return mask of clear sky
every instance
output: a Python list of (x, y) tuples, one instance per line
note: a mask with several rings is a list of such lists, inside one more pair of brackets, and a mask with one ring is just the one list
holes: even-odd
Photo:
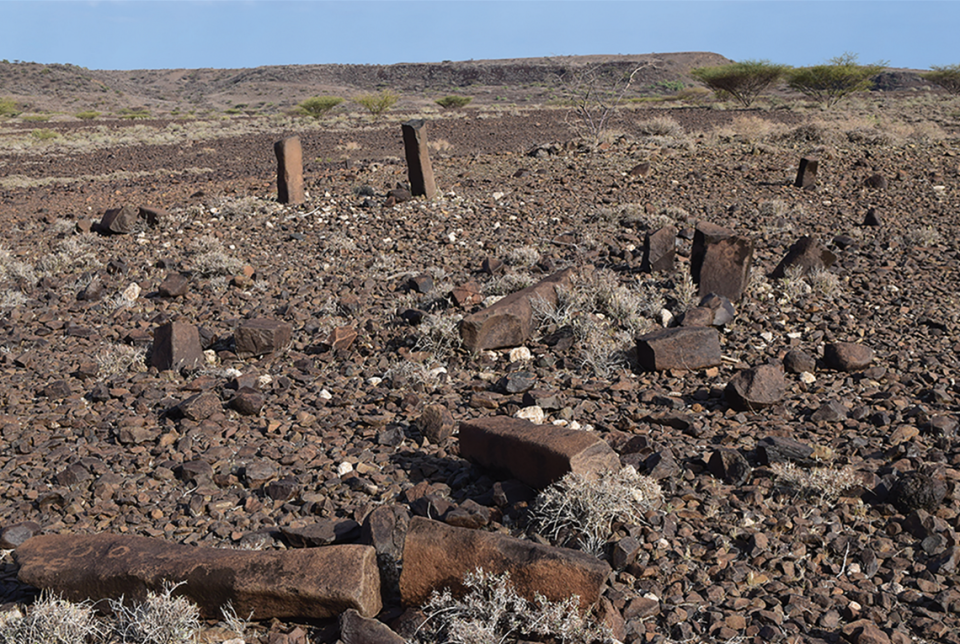
[(697, 0), (649, 1), (566, 0), (541, 1), (441, 0), (418, 2), (399, 0), (355, 0), (348, 2), (268, 0), (95, 0), (0, 0), (0, 59), (73, 64), (94, 69), (235, 68), (285, 64), (417, 62), (595, 54), (637, 54), (661, 52), (712, 51), (734, 60), (761, 59), (798, 66), (816, 64), (846, 52), (858, 53), (861, 63), (888, 60), (891, 66), (921, 69), (960, 62), (960, 2), (955, 1)]

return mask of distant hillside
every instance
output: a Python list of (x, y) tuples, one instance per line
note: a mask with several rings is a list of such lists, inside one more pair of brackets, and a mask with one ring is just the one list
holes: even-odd
[(687, 72), (695, 67), (728, 63), (728, 59), (714, 53), (674, 53), (627, 56), (590, 56), (379, 65), (305, 65), (269, 66), (247, 69), (143, 70), (121, 71), (90, 70), (70, 64), (0, 63), (0, 97), (14, 98), (30, 111), (112, 111), (142, 107), (159, 112), (217, 109), (229, 109), (267, 113), (287, 110), (305, 98), (323, 93), (348, 97), (387, 88), (400, 94), (405, 102), (430, 102), (443, 95), (454, 93), (473, 97), (475, 103), (544, 103), (555, 99), (562, 78), (572, 79), (580, 69), (599, 67), (599, 75), (613, 80), (640, 67), (631, 88), (631, 97), (662, 93), (683, 83), (692, 84)]

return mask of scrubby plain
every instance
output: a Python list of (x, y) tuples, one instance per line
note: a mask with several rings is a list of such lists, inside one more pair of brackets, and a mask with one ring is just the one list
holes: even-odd
[[(936, 90), (861, 93), (828, 110), (792, 94), (761, 98), (748, 110), (714, 100), (622, 102), (597, 138), (566, 103), (472, 107), (449, 111), (401, 102), (376, 119), (352, 110), (306, 118), (284, 115), (151, 120), (55, 118), (38, 125), (16, 116), (0, 119), (0, 401), (0, 528), (33, 521), (45, 533), (121, 532), (216, 547), (289, 548), (278, 531), (327, 520), (362, 519), (373, 509), (430, 494), (492, 508), (487, 529), (595, 551), (615, 565), (598, 616), (625, 641), (958, 642), (960, 509), (957, 431), (960, 100)], [(541, 408), (545, 421), (599, 434), (640, 474), (655, 477), (662, 500), (630, 518), (631, 507), (566, 531), (531, 498), (494, 493), (499, 476), (459, 458), (456, 435), (439, 444), (424, 437), (419, 418), (430, 404), (444, 406), (456, 421)], [(755, 240), (752, 283), (721, 336), (723, 364), (701, 371), (643, 372), (636, 363), (634, 337), (668, 323), (697, 300), (689, 275), (690, 235), (699, 220), (724, 225)], [(566, 266), (575, 268), (575, 282), (556, 307), (539, 307), (539, 330), (522, 351), (467, 352), (459, 346), (458, 321), (471, 312)], [(877, 355), (869, 369), (847, 373), (824, 368), (788, 375), (782, 401), (762, 411), (736, 412), (725, 402), (724, 386), (740, 370), (782, 360), (790, 349), (821, 359), (825, 343), (865, 343)], [(383, 207), (388, 191), (407, 181), (399, 123), (425, 116), (440, 197)], [(153, 328), (170, 319), (200, 325), (209, 362), (188, 374), (147, 367)], [(242, 319), (275, 318), (294, 325), (293, 344), (279, 356), (243, 360), (233, 352), (232, 333)], [(273, 142), (293, 133), (302, 138), (308, 201), (296, 207), (277, 204)], [(835, 264), (813, 274), (768, 278), (791, 244), (811, 234), (838, 256)], [(125, 236), (82, 232), (106, 210), (128, 203), (166, 209), (168, 217)], [(639, 270), (644, 233), (669, 223), (681, 230), (674, 272), (649, 274)], [(938, 481), (947, 493), (930, 508), (904, 508), (891, 493), (910, 472)], [(337, 641), (336, 624), (252, 624), (246, 641), (274, 642), (292, 632), (319, 641)], [(765, 464), (757, 448), (770, 436), (794, 438), (814, 449), (802, 464)], [(257, 416), (242, 415), (227, 405), (237, 375), (256, 373), (265, 404)], [(179, 402), (200, 391), (215, 391), (224, 402), (223, 410), (194, 421), (171, 412)], [(751, 467), (743, 479), (725, 480), (709, 462), (720, 449), (735, 449)], [(1, 602), (21, 602), (31, 597), (5, 550)], [(812, 192), (792, 186), (800, 157), (819, 158), (818, 188)], [(181, 298), (160, 298), (157, 285), (174, 270), (189, 276), (189, 292)], [(213, 476), (200, 487), (174, 473), (189, 460), (209, 463)], [(358, 332), (346, 349), (332, 349), (335, 329)], [(292, 480), (285, 495), (268, 494), (265, 480)], [(533, 382), (527, 393), (506, 390), (507, 377)], [(492, 274), (481, 267), (489, 257), (505, 264)], [(485, 301), (456, 302), (474, 287)], [(634, 539), (637, 545), (626, 563), (616, 558)], [(391, 624), (401, 610), (389, 605), (381, 618)], [(431, 608), (448, 610), (455, 600), (441, 596)], [(267, 477), (256, 482), (245, 473), (254, 466)], [(871, 208), (880, 225), (863, 225)]]

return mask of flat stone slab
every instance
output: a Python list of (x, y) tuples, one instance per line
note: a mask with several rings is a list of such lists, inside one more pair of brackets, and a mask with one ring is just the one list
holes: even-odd
[(690, 326), (665, 329), (652, 332), (637, 338), (637, 354), (640, 365), (647, 371), (655, 371), (671, 369), (679, 369), (694, 370), (719, 365), (721, 361), (721, 349), (719, 341), (719, 332), (713, 327), (702, 327)]
[(192, 547), (140, 536), (98, 534), (94, 535), (44, 535), (31, 538), (17, 548), (13, 554), (20, 567), (18, 578), (23, 583), (53, 592), (73, 601), (96, 601), (124, 596), (127, 600), (142, 601), (149, 591), (161, 592), (165, 582), (185, 583), (174, 592), (184, 595), (197, 604), (203, 618), (220, 618), (220, 607), (229, 601), (238, 614), (260, 620), (275, 618), (331, 618), (353, 607), (363, 616), (374, 616), (381, 610), (380, 579), (374, 547), (359, 545), (342, 545), (275, 552), (247, 551)]
[(597, 602), (610, 569), (607, 563), (580, 551), (542, 545), (497, 533), (456, 527), (421, 517), (413, 517), (405, 541), (403, 568), (400, 580), (402, 602), (407, 606), (420, 605), (428, 599), (432, 591), (450, 588), (453, 593), (463, 595), (464, 589), (462, 581), (465, 574), (481, 568), (487, 573), (500, 574), (508, 572), (518, 594), (532, 601), (536, 592), (553, 601), (560, 601), (572, 595), (579, 596), (581, 607), (586, 608)]
[(266, 318), (257, 318), (243, 321), (234, 333), (237, 355), (241, 357), (257, 357), (278, 352), (289, 346), (292, 340), (292, 326), (288, 323), (282, 321)]
[(572, 269), (565, 269), (547, 277), (534, 285), (508, 295), (489, 307), (463, 318), (461, 329), (461, 335), (464, 347), (475, 352), (490, 349), (518, 346), (530, 339), (533, 328), (533, 301), (539, 298), (553, 305), (557, 303), (557, 287), (569, 288)]
[(493, 416), (461, 422), (459, 432), (460, 456), (488, 468), (508, 470), (513, 476), (534, 488), (541, 489), (558, 480), (570, 472), (587, 475), (620, 470), (619, 457), (605, 441), (593, 433), (548, 425), (538, 425), (526, 420), (504, 416)]

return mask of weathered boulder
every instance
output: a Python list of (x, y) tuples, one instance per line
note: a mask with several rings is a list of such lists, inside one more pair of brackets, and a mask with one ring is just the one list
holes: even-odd
[(455, 422), (452, 415), (447, 408), (442, 405), (434, 404), (425, 407), (417, 423), (422, 435), (432, 443), (437, 445), (442, 444), (453, 434), (455, 427)]
[(787, 253), (778, 265), (769, 276), (774, 279), (782, 279), (786, 274), (787, 269), (797, 267), (804, 276), (814, 270), (826, 268), (832, 265), (836, 260), (836, 255), (830, 251), (822, 247), (814, 237), (804, 236), (799, 239), (789, 248)]
[(279, 352), (290, 344), (292, 339), (292, 326), (286, 322), (265, 318), (257, 318), (243, 321), (234, 333), (237, 355), (241, 357), (256, 357)]
[(677, 230), (674, 226), (668, 225), (655, 231), (646, 233), (644, 239), (643, 256), (640, 270), (650, 272), (669, 272), (673, 271), (676, 248), (676, 242)]
[(196, 326), (180, 322), (170, 322), (159, 327), (155, 330), (151, 358), (151, 364), (161, 371), (168, 370), (192, 369), (197, 367), (203, 363), (203, 351), (200, 343), (199, 332)]
[(538, 425), (525, 420), (503, 416), (492, 416), (461, 422), (459, 432), (460, 456), (488, 468), (507, 470), (518, 479), (535, 488), (543, 488), (571, 472), (587, 475), (620, 469), (619, 458), (606, 442), (593, 433), (549, 425)]
[(784, 356), (783, 361), (783, 367), (787, 373), (798, 374), (806, 372), (813, 373), (816, 369), (816, 359), (804, 351), (797, 349), (789, 350)]
[(172, 272), (166, 276), (162, 282), (158, 286), (158, 292), (161, 297), (171, 298), (180, 297), (187, 293), (189, 285), (189, 281), (187, 277), (178, 272)]
[(197, 603), (203, 618), (219, 618), (221, 607), (229, 601), (238, 614), (261, 620), (276, 618), (327, 618), (337, 616), (352, 607), (365, 617), (377, 614), (380, 609), (379, 579), (374, 548), (361, 545), (344, 545), (283, 551), (247, 551), (191, 547), (140, 536), (98, 534), (94, 535), (46, 535), (31, 538), (17, 548), (14, 555), (20, 567), (18, 580), (32, 586), (51, 591), (73, 601), (96, 601), (123, 596), (128, 600), (143, 601), (148, 591), (160, 592), (166, 582), (184, 582), (176, 591)]
[(719, 365), (721, 361), (721, 353), (718, 331), (712, 327), (679, 327), (659, 330), (637, 337), (637, 354), (639, 363), (645, 370), (654, 371), (673, 369), (681, 369), (694, 370)]
[(428, 199), (432, 199), (436, 196), (437, 190), (430, 158), (425, 123), (424, 119), (414, 119), (403, 123), (401, 127), (410, 184), (410, 191), (413, 196), (424, 196)]
[(111, 234), (129, 234), (135, 229), (139, 216), (139, 208), (128, 204), (119, 208), (106, 210), (100, 221), (99, 227), (100, 233)]
[(296, 205), (305, 202), (305, 195), (302, 164), (302, 147), (298, 137), (294, 136), (280, 140), (274, 144), (274, 150), (278, 163), (277, 179), (278, 189), (278, 199), (280, 203)]
[(733, 321), (736, 315), (736, 309), (727, 297), (711, 293), (702, 298), (698, 306), (687, 310), (681, 315), (680, 326), (712, 326), (721, 327)]
[(695, 230), (690, 262), (692, 279), (699, 287), (698, 294), (702, 297), (710, 293), (725, 296), (732, 302), (738, 301), (748, 283), (753, 254), (753, 242), (748, 238), (737, 235), (733, 230), (707, 222), (699, 222)]
[(541, 545), (501, 534), (455, 527), (420, 517), (414, 517), (407, 532), (400, 584), (402, 601), (408, 605), (419, 605), (429, 598), (431, 591), (449, 588), (456, 594), (464, 594), (463, 576), (481, 567), (486, 573), (499, 574), (508, 573), (519, 595), (531, 600), (537, 592), (553, 602), (577, 594), (584, 609), (597, 601), (610, 569), (606, 563), (580, 551)]
[(845, 372), (857, 371), (867, 368), (874, 360), (874, 351), (865, 345), (848, 342), (837, 342), (824, 345), (823, 361), (827, 368)]
[(774, 405), (782, 399), (786, 388), (785, 380), (781, 368), (777, 366), (766, 364), (741, 371), (734, 376), (728, 383), (724, 391), (727, 400), (732, 408), (742, 411), (760, 409)]
[(533, 301), (539, 298), (552, 305), (557, 304), (557, 288), (569, 288), (572, 269), (565, 269), (547, 277), (534, 285), (508, 295), (489, 307), (464, 318), (461, 325), (461, 336), (466, 349), (476, 352), (483, 350), (521, 345), (530, 338), (533, 328)]
[(920, 509), (932, 512), (939, 508), (947, 493), (947, 487), (944, 481), (919, 472), (907, 472), (898, 478), (891, 489), (888, 501), (904, 514)]
[(363, 617), (355, 609), (349, 609), (340, 616), (340, 638), (343, 644), (406, 644), (406, 640), (383, 623), (377, 620)]

